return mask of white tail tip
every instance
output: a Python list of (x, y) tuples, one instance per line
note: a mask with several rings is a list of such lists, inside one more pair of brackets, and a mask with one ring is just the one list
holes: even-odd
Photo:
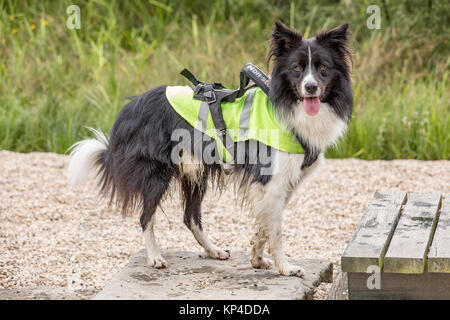
[(72, 145), (68, 150), (71, 150), (70, 155), (70, 160), (67, 175), (69, 185), (74, 186), (86, 182), (95, 171), (96, 173), (97, 165), (96, 161), (99, 154), (107, 149), (108, 141), (106, 137), (103, 133), (92, 128), (87, 128), (94, 134), (95, 138), (79, 141)]

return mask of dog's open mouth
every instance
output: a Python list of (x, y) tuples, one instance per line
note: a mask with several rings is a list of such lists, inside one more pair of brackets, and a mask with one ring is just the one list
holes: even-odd
[(320, 101), (319, 97), (304, 97), (303, 100), (303, 106), (306, 113), (311, 116), (315, 116), (319, 111), (320, 107)]

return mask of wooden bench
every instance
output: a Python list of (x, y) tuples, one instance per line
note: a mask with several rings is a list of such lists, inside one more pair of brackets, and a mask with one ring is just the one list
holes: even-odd
[(347, 273), (349, 299), (450, 299), (450, 194), (430, 193), (425, 194), (397, 192), (391, 193), (384, 193), (376, 192), (365, 213), (354, 235), (341, 258), (341, 265), (342, 271)]

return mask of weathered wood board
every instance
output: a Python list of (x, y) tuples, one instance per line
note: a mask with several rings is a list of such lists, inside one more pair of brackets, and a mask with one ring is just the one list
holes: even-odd
[(401, 208), (406, 199), (406, 192), (376, 192), (361, 220), (359, 226), (341, 258), (341, 267), (343, 272), (367, 272), (368, 267), (374, 265), (378, 266), (382, 268), (384, 256), (389, 245), (393, 233), (399, 220)]
[(450, 194), (446, 194), (442, 204), (441, 210), (438, 223), (435, 232), (428, 256), (428, 272), (450, 273)]
[(438, 218), (437, 215), (441, 200), (441, 195), (438, 193), (432, 193), (424, 194), (412, 193), (408, 195), (407, 202), (402, 213), (392, 238), (384, 260), (383, 271), (387, 273), (396, 273), (419, 274), (423, 273), (425, 269), (428, 250), (431, 243)]
[(375, 288), (370, 290), (367, 285), (367, 280), (370, 274), (364, 273), (348, 273), (348, 292), (350, 300), (361, 299), (376, 300), (374, 299), (392, 300), (405, 299), (426, 300), (433, 299), (446, 300), (450, 300), (450, 274), (442, 273), (407, 274), (387, 273), (381, 272), (380, 277), (380, 284), (379, 289)]
[[(450, 299), (450, 193), (443, 196), (439, 193), (420, 194), (416, 193), (408, 193), (404, 199), (404, 205), (399, 207), (394, 205), (399, 202), (399, 193), (393, 194), (376, 193), (373, 200), (365, 213), (353, 238), (342, 256), (342, 271), (347, 273), (348, 299)], [(393, 204), (387, 214), (388, 205), (374, 210), (373, 205), (380, 197), (391, 200)], [(330, 298), (337, 298), (343, 283), (336, 283), (336, 291)], [(390, 223), (380, 223), (385, 217), (389, 219)], [(380, 267), (367, 270), (368, 265), (374, 265)]]

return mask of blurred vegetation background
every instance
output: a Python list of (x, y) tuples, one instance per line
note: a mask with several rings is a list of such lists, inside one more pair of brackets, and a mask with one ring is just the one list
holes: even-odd
[[(450, 19), (450, 0), (355, 1), (323, 0), (270, 1), (254, 0), (120, 1), (116, 0), (76, 1), (81, 9), (81, 30), (71, 30), (66, 27), (67, 7), (75, 1), (26, 1), (0, 0), (0, 148), (24, 152), (33, 151), (50, 151), (64, 153), (71, 144), (89, 135), (84, 126), (91, 126), (108, 132), (119, 110), (127, 102), (126, 97), (141, 93), (159, 84), (189, 84), (178, 72), (186, 66), (202, 80), (221, 82), (232, 88), (238, 85), (240, 68), (247, 62), (254, 62), (268, 72), (266, 58), (271, 28), (277, 18), (301, 31), (304, 37), (310, 37), (319, 31), (348, 21), (354, 37), (351, 44), (354, 54), (353, 84), (355, 96), (355, 113), (347, 135), (337, 148), (328, 151), (328, 157), (356, 157), (364, 159), (412, 158), (417, 159), (450, 159), (450, 111), (448, 80), (450, 61), (449, 39)], [(369, 30), (365, 23), (370, 15), (365, 11), (373, 3), (381, 8), (381, 30)]]

